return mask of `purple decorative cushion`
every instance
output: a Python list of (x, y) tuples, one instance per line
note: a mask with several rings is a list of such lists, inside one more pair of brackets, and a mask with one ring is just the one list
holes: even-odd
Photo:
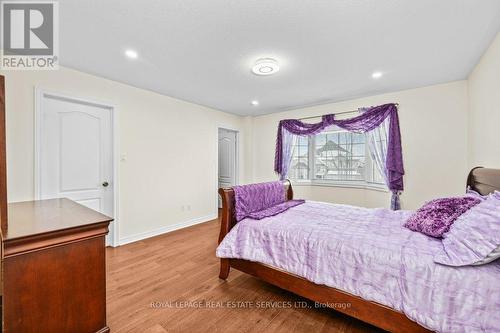
[(498, 192), (492, 194), (485, 200), (462, 215), (458, 218), (448, 232), (446, 232), (442, 241), (443, 249), (434, 255), (434, 261), (438, 263), (453, 266), (478, 265), (485, 264), (500, 258), (500, 197)]
[(235, 194), (235, 206), (236, 220), (239, 221), (249, 216), (250, 213), (255, 213), (285, 202), (285, 189), (281, 181), (274, 182), (270, 182), (232, 187)]
[(404, 225), (406, 227), (414, 231), (420, 232), (432, 237), (441, 238), (445, 232), (447, 232), (456, 219), (472, 207), (480, 203), (482, 200), (469, 196), (464, 197), (444, 198), (432, 200), (426, 203), (411, 216)]
[(291, 208), (304, 203), (306, 201), (304, 200), (289, 200), (277, 205), (269, 207), (269, 208), (256, 212), (249, 213), (247, 217), (252, 219), (259, 220), (267, 217), (274, 216), (283, 212)]

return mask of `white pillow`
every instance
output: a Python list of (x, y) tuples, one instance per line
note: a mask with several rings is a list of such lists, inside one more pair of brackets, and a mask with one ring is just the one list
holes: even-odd
[(500, 258), (500, 245), (483, 259), (479, 261), (472, 264), (473, 265), (481, 265), (489, 263), (499, 258)]

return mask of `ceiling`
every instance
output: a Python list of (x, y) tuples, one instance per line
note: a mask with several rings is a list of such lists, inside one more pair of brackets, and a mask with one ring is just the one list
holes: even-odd
[[(500, 29), (500, 0), (328, 0), (324, 1), (258, 0), (106, 0), (60, 0), (60, 61), (62, 65), (177, 98), (239, 115), (259, 115), (312, 105), (457, 80), (465, 79)], [(272, 57), (279, 61), (280, 71), (273, 76), (256, 76), (250, 71), (257, 58)], [(126, 49), (136, 50), (140, 56), (134, 61), (123, 56)], [(371, 76), (376, 70), (385, 74), (375, 81)], [(251, 100), (259, 100), (259, 106), (251, 106)]]

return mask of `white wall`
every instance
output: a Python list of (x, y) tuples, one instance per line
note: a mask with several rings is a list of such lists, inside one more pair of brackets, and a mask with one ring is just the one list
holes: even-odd
[(500, 32), (471, 74), (468, 81), (469, 89), (469, 102), (470, 114), (469, 131), (470, 135), (469, 148), (469, 167), (480, 166), (495, 168), (500, 168), (500, 62)]
[[(250, 138), (252, 150), (248, 152), (248, 168), (253, 170), (253, 181), (263, 181), (275, 179), (273, 167), (276, 132), (279, 120), (287, 118), (298, 118), (354, 110), (360, 107), (395, 102), (399, 103), (399, 111), (405, 169), (405, 191), (401, 198), (403, 208), (410, 209), (417, 208), (425, 201), (438, 196), (454, 195), (463, 193), (467, 174), (467, 81), (459, 81), (450, 83), (408, 90), (347, 101), (255, 117)], [(370, 207), (388, 206), (390, 193), (371, 190), (316, 186), (295, 186), (296, 196), (316, 200), (351, 204)]]
[[(71, 96), (106, 102), (115, 105), (119, 113), (119, 136), (120, 154), (126, 154), (127, 160), (119, 164), (120, 172), (120, 239), (128, 241), (167, 229), (174, 225), (195, 220), (206, 220), (216, 217), (216, 189), (217, 125), (243, 130), (243, 118), (235, 116), (73, 70), (63, 68), (57, 71), (7, 71), (0, 73), (6, 77), (7, 143), (8, 177), (8, 198), (10, 202), (34, 199), (34, 86)], [(246, 146), (242, 131), (240, 151), (242, 157)], [(238, 174), (243, 178), (245, 173), (243, 162)], [(180, 209), (184, 205), (191, 205), (190, 211)]]

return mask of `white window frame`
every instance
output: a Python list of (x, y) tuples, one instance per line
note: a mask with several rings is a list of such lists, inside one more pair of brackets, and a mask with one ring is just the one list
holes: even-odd
[(313, 186), (336, 187), (348, 188), (369, 189), (385, 192), (389, 192), (386, 184), (373, 181), (373, 170), (376, 170), (369, 151), (368, 145), (365, 140), (365, 171), (370, 172), (369, 178), (365, 173), (365, 181), (352, 181), (342, 180), (342, 181), (318, 179), (314, 179), (315, 162), (315, 155), (314, 157), (316, 135), (308, 136), (308, 179), (307, 180), (299, 179), (290, 179), (293, 185), (298, 186)]

